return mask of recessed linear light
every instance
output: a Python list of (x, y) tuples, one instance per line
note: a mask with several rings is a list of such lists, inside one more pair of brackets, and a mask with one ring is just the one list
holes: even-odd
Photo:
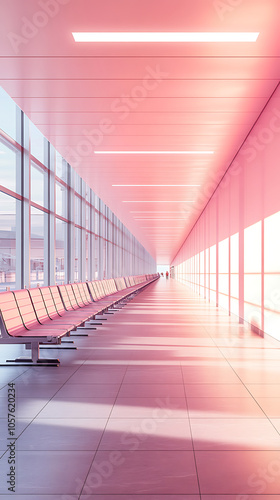
[(182, 185), (184, 184), (176, 185), (158, 185), (154, 184), (152, 185), (112, 185), (112, 187), (200, 187), (200, 185)]
[[(150, 237), (154, 237), (156, 238), (161, 237), (170, 236), (170, 232), (169, 232), (165, 231), (167, 232), (156, 234), (151, 234), (151, 233), (146, 236)], [(181, 235), (181, 232), (180, 233)]]
[(189, 212), (185, 212), (184, 210), (184, 214), (182, 211), (130, 211), (130, 213), (135, 213), (139, 214), (140, 213), (144, 213), (149, 214), (147, 213), (156, 214), (161, 213), (168, 214), (173, 213), (171, 214), (178, 213), (179, 213), (183, 215), (186, 213), (191, 213)]
[(201, 155), (199, 154), (205, 155), (209, 155), (214, 154), (214, 151), (162, 151), (156, 151), (152, 150), (148, 151), (133, 151), (127, 150), (125, 151), (94, 151), (94, 154), (137, 154), (141, 155), (146, 154), (167, 154), (172, 155), (170, 154), (197, 155)]
[(161, 218), (135, 218), (135, 220), (139, 220), (154, 221), (167, 221), (174, 220), (183, 221), (187, 219), (177, 218), (169, 218), (165, 219)]
[(183, 43), (189, 42), (202, 43), (200, 42), (207, 43), (217, 42), (221, 43), (226, 42), (256, 42), (260, 32), (72, 32), (75, 42), (93, 42), (97, 43), (112, 42), (117, 43), (121, 42), (128, 43), (147, 43), (168, 43), (172, 42)]
[(170, 233), (167, 234), (163, 233), (164, 234), (156, 235), (149, 235), (146, 237), (153, 238), (162, 238), (170, 236)]
[(171, 226), (165, 226), (154, 228), (155, 227), (146, 226), (142, 227), (144, 226), (140, 227), (140, 228), (153, 230), (154, 232), (154, 230), (171, 229), (184, 229), (184, 226), (175, 226), (177, 227)]
[(194, 201), (186, 200), (181, 201), (173, 200), (161, 201), (163, 200), (126, 200), (122, 202), (125, 203), (194, 203)]

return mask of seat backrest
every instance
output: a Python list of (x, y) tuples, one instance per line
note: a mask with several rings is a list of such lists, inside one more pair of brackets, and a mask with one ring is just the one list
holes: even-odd
[(87, 305), (88, 304), (92, 303), (88, 289), (86, 283), (77, 283), (78, 287), (83, 303)]
[(123, 289), (127, 288), (126, 283), (124, 277), (122, 277), (121, 276), (120, 281), (121, 290), (125, 290)]
[(110, 279), (108, 279), (107, 282), (108, 289), (110, 293), (111, 294), (115, 293), (115, 292), (114, 288), (112, 284), (112, 280)]
[(75, 299), (79, 307), (83, 307), (85, 304), (82, 299), (79, 289), (78, 285), (77, 283), (73, 283), (72, 285), (71, 283), (71, 288), (72, 288)]
[(12, 336), (17, 335), (23, 332), (27, 333), (27, 330), (24, 325), (14, 296), (13, 292), (9, 291), (10, 292), (0, 292), (0, 309), (2, 316), (3, 322), (6, 330), (8, 334)]
[(101, 293), (98, 286), (97, 287), (97, 283), (98, 282), (94, 281), (92, 282), (92, 286), (95, 292), (97, 300), (99, 300), (101, 297)]
[(106, 287), (106, 280), (99, 280), (98, 283), (100, 289), (103, 296), (103, 297), (107, 297), (105, 296), (108, 295)]
[(15, 296), (16, 301), (24, 324), (27, 329), (33, 328), (39, 325), (31, 299), (28, 289), (18, 290), (13, 292)]
[(49, 287), (50, 294), (52, 298), (55, 308), (57, 312), (60, 317), (64, 315), (62, 314), (65, 314), (65, 309), (58, 286), (54, 285), (53, 285)]
[[(73, 310), (74, 308), (71, 303), (68, 292), (65, 285), (59, 285), (58, 287), (64, 306), (66, 310)], [(78, 307), (77, 305), (76, 310)]]
[(102, 289), (103, 291), (105, 296), (110, 295), (110, 291), (108, 285), (108, 280), (101, 280), (100, 285), (101, 283)]
[(102, 281), (103, 287), (105, 291), (106, 295), (110, 295), (111, 294), (111, 290), (109, 280), (107, 279)]
[(49, 318), (53, 319), (59, 317), (59, 315), (55, 306), (54, 300), (53, 298), (49, 287), (40, 287), (39, 290), (42, 296)]
[(76, 298), (71, 284), (68, 284), (64, 285), (69, 297), (70, 303), (73, 309), (78, 309), (81, 307), (78, 303)]
[(87, 282), (86, 285), (88, 287), (89, 293), (90, 293), (93, 300), (94, 301), (98, 300), (98, 298), (96, 294), (95, 288), (93, 286), (93, 282)]
[(126, 288), (131, 286), (130, 285), (129, 277), (124, 277), (124, 279), (123, 277)]
[(93, 287), (94, 285), (96, 292), (97, 290), (98, 297), (99, 299), (104, 297), (105, 295), (104, 291), (101, 285), (101, 282), (99, 281), (94, 281), (93, 283)]
[(119, 280), (119, 278), (115, 278), (115, 281), (116, 287), (118, 291), (121, 290)]
[(117, 288), (114, 280), (113, 278), (108, 281), (110, 281), (110, 285), (111, 287), (112, 293), (116, 293), (117, 292)]
[(105, 295), (106, 296), (110, 295), (111, 291), (110, 293), (109, 283), (108, 285), (108, 280), (102, 280), (101, 285), (103, 288)]
[(41, 293), (39, 288), (33, 288), (29, 290), (29, 292), (38, 321), (42, 324), (47, 321), (49, 320), (49, 318), (45, 304)]

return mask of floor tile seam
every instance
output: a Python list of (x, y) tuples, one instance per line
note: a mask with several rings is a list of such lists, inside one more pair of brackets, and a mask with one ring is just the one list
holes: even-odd
[(280, 435), (280, 432), (276, 429), (275, 425), (271, 422), (271, 420), (265, 412), (261, 406), (248, 388), (236, 371), (232, 366), (229, 360), (221, 350), (220, 346), (217, 345), (217, 344), (210, 333), (209, 334), (209, 335), (211, 339), (214, 343), (220, 352), (222, 356), (229, 365), (239, 379), (242, 384), (248, 392), (249, 393), (251, 397), (255, 402), (263, 413), (265, 417), (271, 424), (278, 434)]
[[(59, 391), (64, 384), (70, 379), (74, 372), (75, 373), (81, 367), (79, 366), (69, 377), (60, 387), (56, 392), (46, 403), (40, 410), (33, 418), (25, 417), (18, 417), (17, 415), (17, 420), (22, 420), (26, 418), (27, 420), (31, 420), (29, 422), (19, 435), (17, 436), (17, 440), (27, 429), (31, 425), (41, 412)], [(9, 452), (8, 451), (8, 449), (7, 449), (5, 453)], [(24, 373), (27, 371), (28, 371), (27, 369)], [(24, 397), (23, 399), (25, 399)], [(28, 399), (30, 399), (29, 397)]]
[(12, 382), (15, 383), (16, 380), (32, 368), (33, 367), (27, 367), (26, 370), (25, 370), (14, 378), (12, 379), (0, 389), (0, 392), (5, 389), (8, 385), (8, 384)]
[[(109, 421), (119, 393), (125, 376), (127, 372), (129, 364), (127, 364), (124, 375), (123, 374), (122, 380), (119, 386), (119, 389), (115, 397), (115, 399), (114, 404), (113, 404), (105, 426), (103, 430), (102, 434), (99, 440), (97, 449), (92, 460), (90, 465), (80, 492), (78, 495), (78, 499), (80, 500), (82, 495), (82, 493), (86, 485), (89, 474), (94, 462), (97, 452), (98, 454), (99, 447), (106, 429)], [(136, 297), (132, 297), (132, 301), (133, 303), (133, 299)], [(130, 301), (128, 302), (129, 303), (125, 305), (129, 305)]]
[[(188, 419), (190, 432), (192, 449), (193, 456), (196, 474), (198, 490), (200, 499), (201, 499), (201, 493), (202, 495), (201, 489), (197, 463), (195, 451), (194, 444), (193, 434), (191, 424), (189, 410), (188, 401), (186, 393), (185, 384), (184, 386), (185, 400), (187, 408)], [(181, 370), (183, 381), (184, 381), (182, 366), (181, 364)]]
[[(268, 416), (263, 409), (251, 392), (248, 388), (244, 381), (243, 381), (234, 368), (231, 364), (230, 360), (228, 359), (220, 349), (218, 346), (217, 346), (223, 357), (233, 371), (240, 381), (245, 388), (248, 392), (253, 400), (263, 413), (265, 417), (269, 420), (270, 420)], [(272, 423), (271, 423), (277, 432), (279, 434), (280, 434), (279, 432)]]
[[(206, 448), (208, 449), (185, 447), (179, 448), (175, 446), (174, 448), (149, 448), (143, 449), (133, 450), (133, 453), (137, 453), (158, 452), (187, 452), (220, 453), (236, 452), (238, 453), (242, 452), (246, 453), (257, 452), (279, 452), (280, 448), (247, 448)], [(58, 449), (42, 448), (34, 450), (26, 449), (17, 449), (17, 453), (39, 453), (43, 452), (56, 453), (66, 453), (71, 452), (78, 453), (85, 452), (83, 453), (102, 452), (115, 452), (113, 451), (125, 452), (131, 454), (131, 449), (127, 448), (113, 447), (108, 447), (95, 450), (97, 449), (90, 449), (64, 448)]]
[[(251, 420), (259, 420), (257, 419), (266, 420), (264, 421), (270, 420), (264, 415), (263, 417), (257, 416), (248, 415), (246, 416), (242, 415), (242, 416), (232, 414), (232, 415), (222, 417), (222, 418), (226, 420), (230, 419), (239, 420), (244, 420), (242, 419)], [(190, 416), (190, 420), (205, 420), (206, 418), (208, 419), (215, 420), (221, 418), (221, 417), (216, 416), (211, 416), (213, 417), (207, 416), (209, 417), (194, 416)]]
[[(107, 418), (107, 421), (102, 432), (99, 440), (97, 445), (97, 449), (96, 452), (98, 451), (104, 435), (105, 433), (109, 422), (114, 408), (116, 404), (118, 396), (120, 392), (122, 386), (123, 380), (126, 374), (128, 367), (129, 366), (127, 366), (123, 375), (122, 380), (119, 385), (119, 388), (113, 402), (111, 409)], [(84, 483), (83, 489), (84, 487), (86, 483)], [(92, 463), (93, 463), (94, 459), (93, 459)], [(90, 465), (92, 466), (92, 464)]]

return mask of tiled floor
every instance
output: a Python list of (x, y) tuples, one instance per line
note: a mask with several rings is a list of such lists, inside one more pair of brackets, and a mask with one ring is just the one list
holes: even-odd
[[(163, 278), (150, 286), (120, 311), (110, 315), (96, 331), (89, 331), (89, 336), (76, 339), (77, 351), (42, 351), (41, 357), (59, 356), (61, 367), (0, 367), (0, 499), (37, 500), (280, 500), (280, 344), (256, 336), (229, 316), (190, 292), (183, 285)], [(7, 475), (10, 468), (11, 448), (7, 449), (8, 439), (8, 397), (7, 384), (12, 381), (16, 384), (16, 493), (8, 492)], [(17, 354), (22, 348), (9, 349), (1, 346), (0, 353), (2, 360)]]

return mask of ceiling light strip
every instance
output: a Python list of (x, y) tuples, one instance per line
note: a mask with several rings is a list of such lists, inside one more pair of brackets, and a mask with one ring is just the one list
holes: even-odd
[(75, 42), (109, 43), (191, 43), (206, 43), (243, 42), (256, 42), (260, 32), (72, 32)]
[(104, 155), (109, 154), (137, 154), (141, 155), (145, 154), (166, 154), (170, 155), (174, 154), (178, 155), (182, 154), (187, 155), (210, 155), (214, 154), (214, 151), (196, 151), (198, 150), (190, 151), (153, 151), (155, 150), (147, 151), (137, 151), (127, 150), (125, 151), (94, 151), (94, 154), (100, 154)]
[(178, 185), (167, 185), (149, 184), (151, 185), (145, 184), (141, 184), (143, 185), (112, 185), (112, 187), (200, 187), (200, 185), (186, 185), (182, 184)]
[(166, 214), (173, 213), (171, 214), (177, 213), (183, 215), (186, 213), (190, 213), (191, 212), (179, 211), (130, 211), (130, 213), (138, 213), (136, 214), (142, 213), (149, 214), (147, 213), (154, 214), (162, 213)]
[(158, 200), (124, 200), (123, 203), (194, 203), (194, 201), (188, 200), (179, 201), (179, 200)]
[(136, 218), (133, 220), (137, 220), (154, 221), (167, 221), (176, 220), (181, 221), (181, 222), (186, 220), (188, 218), (169, 218), (163, 219), (165, 218)]
[(143, 226), (140, 228), (145, 229), (149, 229), (154, 231), (154, 230), (171, 229), (185, 229), (185, 227), (183, 226), (164, 226), (155, 228), (148, 226), (144, 226), (143, 228)]

